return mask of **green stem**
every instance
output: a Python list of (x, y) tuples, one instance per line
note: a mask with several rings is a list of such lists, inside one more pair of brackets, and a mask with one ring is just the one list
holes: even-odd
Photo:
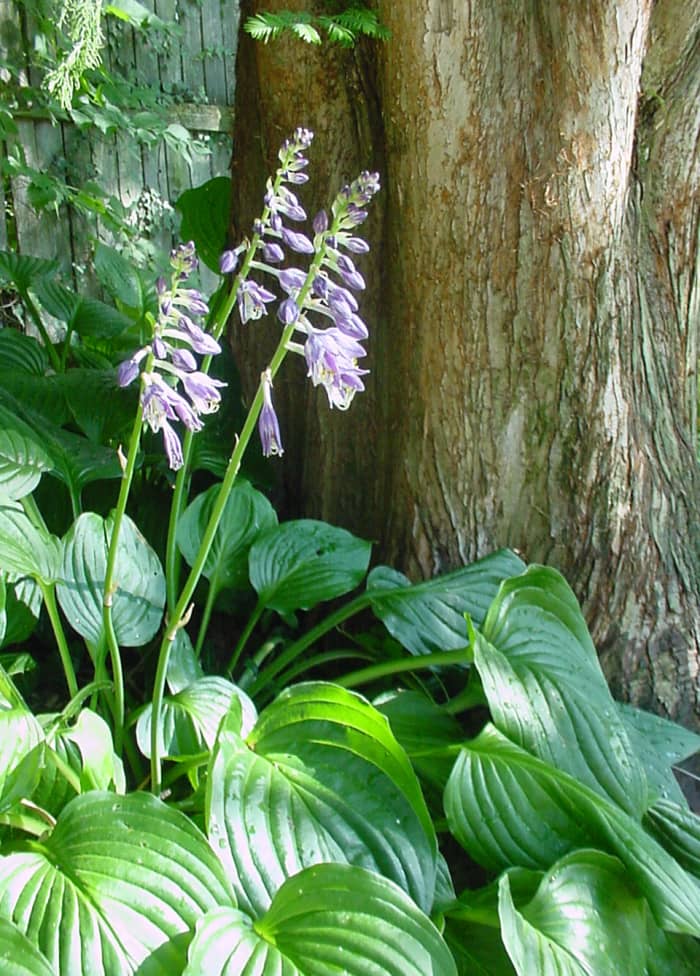
[(259, 599), (248, 621), (246, 626), (241, 634), (231, 657), (227, 670), (228, 675), (232, 675), (235, 668), (246, 643), (249, 637), (265, 609), (265, 606)]
[(37, 578), (37, 582), (40, 588), (55, 637), (71, 699), (78, 694), (78, 685), (71, 657), (60, 618), (55, 596), (54, 583), (48, 584)]
[(345, 650), (339, 650), (320, 653), (297, 663), (279, 677), (279, 686), (285, 687), (301, 674), (320, 666), (334, 661), (354, 659), (361, 659), (372, 660), (371, 656), (359, 649), (352, 648)]
[(365, 592), (327, 617), (295, 642), (291, 644), (268, 666), (264, 668), (252, 684), (248, 692), (252, 697), (259, 692), (282, 671), (295, 661), (308, 647), (312, 645), (327, 633), (371, 604), (371, 597)]
[(464, 664), (468, 659), (466, 649), (441, 652), (398, 660), (393, 660), (379, 663), (359, 670), (337, 680), (338, 684), (349, 689), (382, 678), (396, 674), (417, 671), (439, 666), (445, 666), (455, 664)]
[(20, 292), (24, 304), (39, 332), (41, 336), (53, 368), (56, 373), (62, 372), (60, 360), (54, 345), (51, 341), (40, 315), (39, 311), (37, 307), (26, 290)]
[[(114, 629), (112, 615), (112, 606), (117, 584), (114, 578), (119, 542), (119, 536), (134, 473), (140, 443), (143, 418), (143, 409), (140, 398), (129, 443), (127, 458), (124, 465), (117, 504), (113, 513), (112, 529), (107, 559), (103, 592), (103, 628), (111, 660), (114, 698), (115, 747), (119, 756), (123, 739), (125, 704), (124, 684), (119, 647)], [(144, 371), (149, 372), (153, 361), (153, 353), (148, 356)]]
[(217, 594), (215, 589), (210, 583), (208, 590), (197, 639), (195, 647), (195, 655), (199, 660), (204, 641), (208, 628)]

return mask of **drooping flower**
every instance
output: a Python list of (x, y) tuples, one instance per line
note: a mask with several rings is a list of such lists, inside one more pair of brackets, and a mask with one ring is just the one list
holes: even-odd
[(348, 409), (356, 392), (365, 389), (359, 376), (367, 374), (368, 370), (360, 369), (356, 361), (367, 353), (359, 343), (336, 328), (323, 330), (312, 330), (303, 346), (308, 368), (308, 375), (315, 386), (321, 385), (325, 388), (331, 407), (335, 406), (342, 410)]
[(258, 319), (267, 312), (265, 305), (275, 300), (276, 296), (267, 289), (253, 281), (245, 281), (240, 284), (237, 298), (240, 317), (243, 323)]
[(177, 431), (172, 425), (178, 421), (191, 431), (200, 431), (203, 425), (199, 415), (211, 413), (218, 409), (221, 397), (218, 389), (226, 384), (210, 378), (200, 370), (195, 354), (214, 355), (221, 351), (220, 344), (195, 320), (208, 314), (208, 305), (196, 289), (182, 287), (181, 283), (198, 264), (192, 242), (172, 250), (170, 262), (173, 272), (170, 285), (163, 277), (157, 281), (159, 315), (153, 326), (152, 340), (119, 366), (117, 375), (120, 386), (128, 386), (140, 373), (143, 361), (148, 357), (146, 370), (141, 373), (141, 403), (144, 421), (154, 433), (162, 430), (169, 466), (175, 470), (183, 464), (182, 451)]
[(263, 405), (260, 412), (258, 422), (258, 429), (264, 456), (269, 457), (274, 455), (282, 456), (284, 452), (282, 445), (279, 424), (273, 404), (271, 395), (272, 383), (271, 375), (269, 369), (262, 374)]

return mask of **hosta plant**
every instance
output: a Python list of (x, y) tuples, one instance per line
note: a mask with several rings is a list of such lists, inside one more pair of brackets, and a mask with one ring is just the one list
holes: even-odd
[[(114, 305), (74, 294), (47, 263), (12, 254), (0, 255), (0, 270), (36, 332), (0, 329), (0, 629), (5, 645), (0, 661), (0, 956), (4, 973), (68, 976), (244, 976), (455, 976), (459, 974), (695, 974), (700, 964), (700, 822), (685, 802), (671, 768), (698, 748), (698, 737), (668, 722), (612, 701), (576, 599), (560, 575), (503, 550), (445, 576), (415, 584), (390, 566), (370, 566), (371, 544), (342, 529), (309, 519), (282, 522), (258, 485), (264, 475), (244, 454), (256, 426), (264, 455), (281, 455), (285, 436), (273, 402), (274, 381), (288, 353), (303, 355), (310, 381), (323, 388), (331, 408), (347, 409), (363, 387), (366, 328), (358, 306), (365, 281), (355, 262), (368, 248), (359, 231), (379, 182), (376, 174), (362, 173), (305, 232), (301, 193), (312, 134), (300, 128), (282, 147), (261, 214), (244, 243), (227, 249), (220, 222), (202, 220), (202, 204), (222, 199), (218, 181), (181, 205), (193, 241), (174, 250), (167, 273), (151, 287), (114, 252), (102, 249), (95, 260)], [(236, 432), (225, 409), (235, 374), (221, 363), (223, 327), (256, 328), (274, 310), (280, 339)], [(222, 273), (220, 287), (208, 302), (193, 283), (198, 251)]]

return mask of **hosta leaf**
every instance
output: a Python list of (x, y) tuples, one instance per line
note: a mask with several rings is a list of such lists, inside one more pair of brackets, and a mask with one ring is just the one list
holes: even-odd
[[(173, 759), (184, 758), (209, 750), (213, 747), (221, 720), (229, 710), (234, 696), (240, 702), (242, 719), (241, 735), (246, 736), (255, 724), (256, 712), (255, 707), (248, 696), (225, 678), (208, 675), (172, 695), (164, 697), (161, 715), (161, 736), (160, 745), (161, 755)], [(149, 704), (140, 716), (137, 725), (137, 742), (142, 753), (150, 759), (151, 751), (151, 725), (152, 709)]]
[(657, 923), (670, 931), (700, 936), (700, 888), (669, 854), (628, 814), (566, 773), (556, 769), (512, 743), (493, 726), (488, 724), (478, 737), (468, 743), (457, 758), (445, 792), (445, 808), (451, 831), (476, 861), (496, 869), (513, 866), (548, 868), (555, 860), (578, 847), (596, 846), (620, 858), (632, 879), (648, 901)]
[(123, 773), (120, 761), (114, 751), (114, 746), (109, 726), (98, 714), (88, 708), (82, 708), (74, 726), (64, 734), (64, 738), (76, 745), (82, 758), (80, 779), (83, 791), (92, 790), (108, 790), (116, 783), (123, 791)]
[[(103, 443), (120, 432), (133, 422), (138, 394), (136, 387), (125, 389), (118, 386), (116, 370), (81, 368), (75, 368), (69, 370), (60, 377), (60, 384), (65, 396), (66, 401), (75, 422), (95, 445)], [(113, 451), (111, 460), (115, 460)]]
[(182, 240), (193, 240), (199, 257), (214, 273), (219, 274), (219, 259), (225, 247), (231, 201), (231, 181), (229, 177), (216, 177), (197, 187), (183, 192), (176, 202), (175, 206), (182, 216), (180, 231)]
[(35, 289), (42, 306), (53, 316), (64, 322), (79, 335), (105, 339), (114, 338), (131, 326), (131, 320), (116, 309), (93, 297), (80, 295), (56, 281), (43, 280)]
[(285, 523), (265, 532), (253, 545), (249, 554), (249, 566), (250, 580), (264, 605), (281, 613), (310, 608), (321, 602), (343, 595), (357, 586), (366, 573), (371, 549), (370, 543), (361, 540), (344, 530), (316, 520), (298, 520)]
[[(499, 878), (485, 887), (475, 890), (467, 889), (445, 911), (445, 938), (458, 964), (458, 972), (476, 976), (513, 976), (516, 972), (504, 946), (501, 936), (498, 908), (499, 894)], [(509, 885), (517, 906), (530, 900), (535, 893), (543, 873), (512, 867), (508, 872)]]
[(576, 852), (562, 859), (547, 872), (531, 902), (519, 911), (514, 905), (510, 891), (508, 874), (502, 876), (499, 887), (499, 908), (503, 941), (519, 976), (587, 976), (604, 973), (608, 976), (639, 976), (644, 972), (646, 960), (646, 902), (635, 891), (620, 861), (597, 851), (585, 850)]
[(0, 332), (0, 362), (3, 370), (8, 370), (27, 373), (39, 377), (43, 376), (48, 367), (48, 356), (43, 346), (34, 338), (10, 328), (2, 328)]
[(9, 502), (4, 504), (0, 503), (0, 568), (8, 572), (32, 577), (48, 583), (55, 580), (58, 572), (60, 555), (60, 543), (56, 538), (33, 524), (18, 503)]
[(388, 718), (393, 733), (406, 752), (414, 767), (421, 778), (442, 790), (445, 786), (454, 762), (451, 747), (463, 740), (463, 733), (457, 721), (421, 692), (404, 690), (384, 694), (373, 702), (376, 708)]
[(700, 817), (689, 810), (685, 804), (677, 804), (671, 801), (660, 799), (646, 812), (643, 823), (649, 831), (670, 854), (688, 871), (700, 880)]
[(625, 723), (629, 737), (635, 752), (645, 769), (649, 785), (650, 799), (666, 798), (681, 804), (688, 804), (672, 771), (672, 767), (700, 751), (700, 735), (664, 718), (624, 703), (615, 704)]
[(321, 864), (298, 873), (283, 884), (277, 892), (267, 913), (254, 924), (242, 913), (227, 909), (215, 910), (198, 923), (183, 976), (273, 976), (328, 976), (333, 973), (355, 976), (456, 976), (457, 971), (448, 949), (433, 924), (397, 886), (385, 879), (356, 867), (336, 864)]
[(3, 976), (56, 976), (55, 971), (46, 959), (16, 925), (4, 918), (0, 917), (0, 966)]
[[(59, 976), (129, 976), (148, 955), (169, 940), (193, 927), (197, 920), (215, 906), (235, 904), (218, 860), (199, 831), (186, 816), (146, 793), (118, 797), (108, 793), (92, 792), (76, 797), (62, 812), (53, 831), (44, 841), (31, 841), (29, 851), (10, 854), (0, 861), (0, 915), (12, 920), (46, 956)], [(165, 976), (171, 971), (164, 962), (158, 972)]]
[(631, 815), (640, 817), (647, 804), (646, 777), (631, 747), (625, 725), (612, 698), (574, 594), (557, 570), (532, 565), (525, 573), (503, 583), (474, 642), (474, 658), (495, 725), (513, 741), (613, 800)]
[(42, 729), (32, 713), (23, 708), (0, 708), (0, 810), (6, 810), (21, 798), (30, 796), (39, 779), (40, 769), (40, 755), (35, 749), (43, 740)]
[(0, 281), (14, 283), (19, 291), (27, 291), (37, 280), (54, 275), (58, 269), (58, 262), (7, 251), (0, 251)]
[(469, 644), (465, 614), (469, 614), (478, 627), (483, 619), (503, 580), (524, 571), (525, 564), (510, 550), (501, 550), (457, 571), (414, 585), (402, 574), (386, 566), (379, 566), (373, 569), (367, 580), (367, 591), (371, 599), (372, 609), (389, 631), (407, 650), (416, 655), (463, 648)]
[[(129, 516), (124, 516), (121, 526), (114, 579), (117, 587), (113, 595), (112, 618), (118, 642), (124, 646), (142, 646), (152, 638), (160, 626), (165, 600), (165, 580), (158, 558)], [(64, 539), (61, 579), (56, 589), (61, 608), (76, 632), (96, 645), (102, 632), (102, 605), (108, 546), (112, 529), (112, 515), (106, 521), (94, 513), (85, 513), (78, 518)]]
[[(277, 516), (270, 502), (247, 482), (237, 482), (228, 498), (215, 536), (204, 566), (203, 572), (215, 595), (224, 589), (237, 588), (248, 583), (248, 553), (252, 544), (263, 531), (277, 525)], [(180, 551), (190, 566), (194, 562), (220, 490), (220, 485), (216, 484), (200, 495), (187, 507), (178, 524), (177, 541)]]
[(316, 683), (291, 687), (263, 712), (247, 740), (223, 729), (213, 754), (208, 782), (207, 821), (211, 844), (218, 850), (236, 890), (240, 905), (257, 914), (265, 910), (281, 882), (304, 868), (323, 861), (347, 862), (374, 870), (399, 883), (423, 909), (430, 910), (435, 892), (436, 844), (432, 824), (410, 763), (391, 733), (386, 719), (363, 699), (337, 686)]
[(662, 931), (649, 917), (648, 922), (648, 943), (647, 966), (644, 976), (692, 976), (696, 976), (700, 970), (700, 940), (690, 937)]
[(32, 492), (39, 482), (43, 472), (51, 468), (51, 462), (38, 437), (31, 428), (10, 411), (0, 404), (0, 498), (9, 499), (19, 499)]
[(74, 495), (79, 495), (85, 485), (98, 480), (120, 478), (122, 473), (116, 452), (91, 443), (84, 438), (69, 431), (62, 430), (54, 427), (45, 431), (44, 443), (52, 461), (52, 473), (63, 481)]
[(116, 250), (100, 242), (95, 249), (94, 267), (96, 275), (110, 294), (124, 305), (133, 309), (142, 310), (143, 306), (141, 283), (133, 263)]

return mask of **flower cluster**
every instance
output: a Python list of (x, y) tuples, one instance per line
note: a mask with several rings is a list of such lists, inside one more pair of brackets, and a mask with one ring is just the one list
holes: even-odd
[[(305, 129), (297, 129), (293, 137), (285, 142), (279, 152), (280, 165), (273, 181), (268, 181), (263, 214), (255, 223), (253, 241), (240, 275), (236, 300), (241, 321), (245, 323), (261, 318), (277, 297), (272, 290), (246, 277), (249, 268), (258, 269), (277, 279), (283, 297), (276, 314), (285, 329), (286, 349), (304, 355), (312, 384), (324, 386), (331, 407), (347, 410), (356, 393), (365, 388), (361, 377), (369, 372), (358, 365), (367, 352), (361, 344), (368, 336), (368, 329), (358, 313), (358, 303), (354, 293), (365, 289), (365, 282), (352, 257), (367, 252), (370, 248), (355, 230), (367, 217), (366, 207), (380, 187), (378, 173), (363, 172), (352, 184), (344, 187), (333, 202), (330, 219), (324, 210), (313, 219), (313, 238), (287, 224), (306, 220), (307, 216), (297, 196), (286, 184), (301, 184), (308, 179), (305, 169), (308, 163), (305, 153), (312, 141), (313, 134)], [(262, 375), (263, 404), (258, 425), (265, 456), (282, 453), (279, 426), (272, 402), (272, 374), (268, 369)], [(285, 251), (312, 256), (309, 269), (278, 268), (285, 258)], [(243, 245), (235, 251), (225, 251), (221, 259), (222, 274), (235, 271), (240, 253), (247, 248)], [(320, 327), (319, 320), (331, 319), (331, 327)]]
[[(170, 259), (172, 274), (170, 284), (161, 278), (157, 284), (159, 314), (153, 325), (153, 340), (121, 364), (118, 370), (118, 381), (121, 387), (128, 386), (140, 373), (141, 379), (141, 402), (144, 420), (154, 432), (162, 431), (169, 464), (174, 471), (182, 466), (183, 458), (179, 436), (171, 424), (179, 419), (191, 432), (202, 429), (201, 415), (216, 412), (220, 403), (219, 388), (227, 385), (211, 378), (200, 370), (195, 354), (214, 355), (221, 351), (218, 342), (201, 327), (200, 320), (209, 313), (208, 306), (198, 291), (184, 287), (184, 283), (198, 266), (194, 245), (190, 242), (173, 250)], [(145, 359), (145, 369), (140, 370)]]
[[(304, 342), (290, 341), (288, 349), (304, 354), (312, 384), (324, 386), (331, 408), (348, 409), (356, 393), (364, 389), (361, 377), (368, 372), (357, 364), (367, 354), (361, 342), (368, 337), (368, 328), (358, 313), (358, 303), (354, 293), (365, 289), (365, 281), (349, 254), (364, 254), (370, 249), (364, 240), (352, 233), (367, 217), (365, 207), (379, 188), (379, 175), (364, 172), (350, 185), (343, 188), (332, 205), (332, 226), (323, 210), (314, 219), (314, 252), (320, 256), (309, 283), (307, 273), (297, 269), (284, 269), (278, 276), (281, 287), (288, 297), (279, 305), (278, 317), (284, 326), (292, 325)], [(331, 327), (319, 328), (317, 315), (332, 321)], [(316, 313), (313, 322), (309, 313)]]

